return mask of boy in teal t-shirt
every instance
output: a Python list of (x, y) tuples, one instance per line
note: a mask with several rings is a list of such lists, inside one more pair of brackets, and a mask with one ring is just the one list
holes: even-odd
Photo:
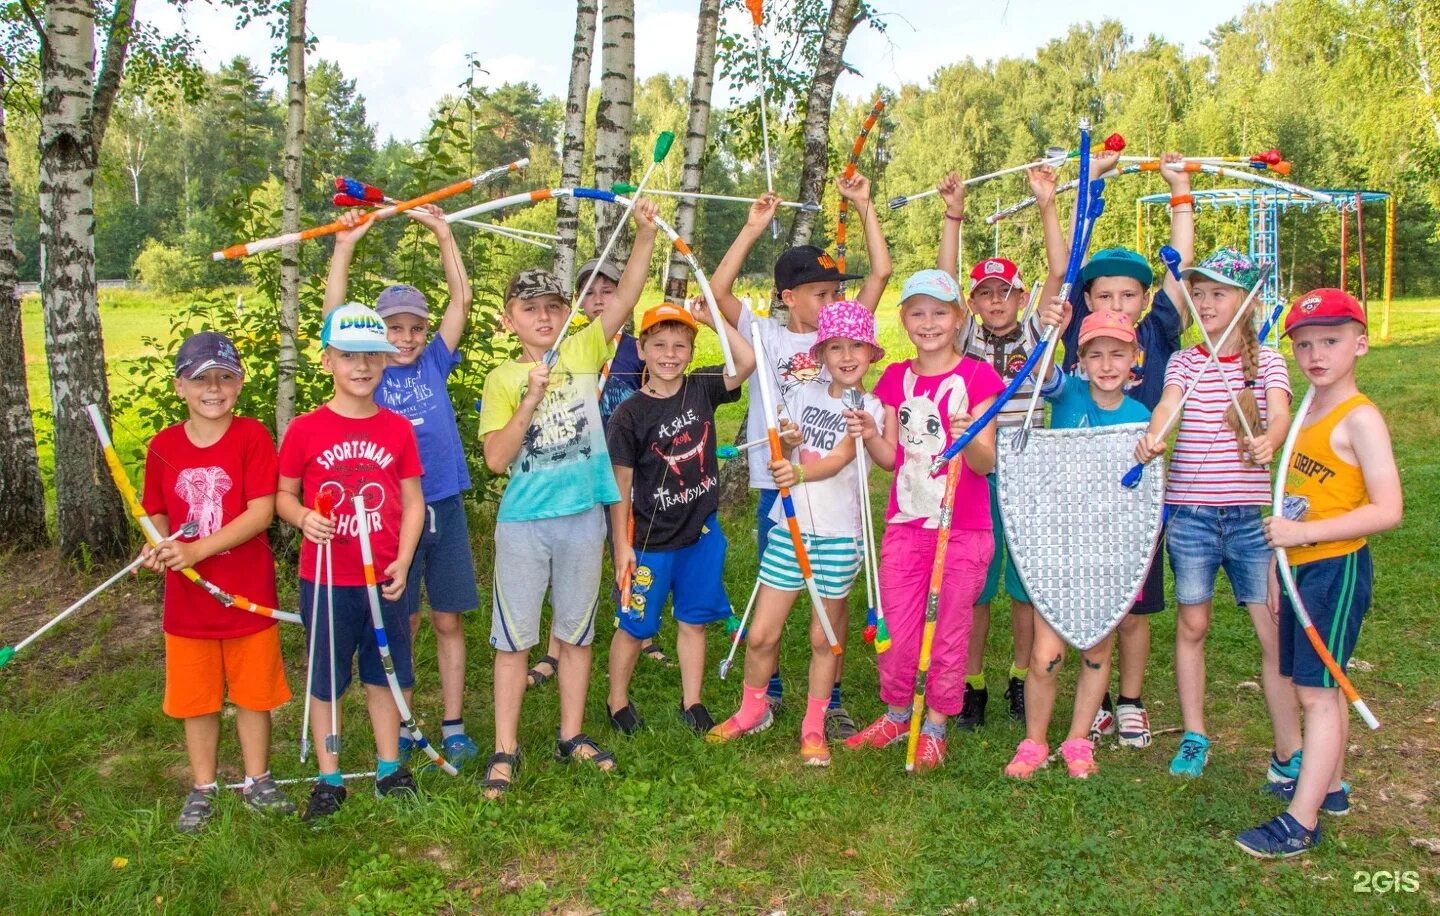
[(583, 760), (606, 770), (614, 769), (615, 758), (582, 732), (589, 678), (606, 530), (603, 507), (620, 501), (600, 418), (597, 385), (600, 371), (612, 352), (612, 340), (632, 312), (643, 288), (657, 231), (654, 203), (643, 199), (635, 204), (636, 239), (615, 299), (587, 326), (563, 339), (553, 367), (545, 360), (568, 321), (569, 299), (556, 277), (543, 270), (523, 270), (508, 286), (502, 320), (522, 345), (520, 357), (495, 368), (486, 379), (479, 418), (486, 465), (493, 473), (510, 475), (497, 513), (491, 643), (497, 651), (494, 674), (496, 741), (481, 788), (493, 799), (509, 791), (519, 765), (518, 728), (530, 648), (539, 643), (541, 608), (549, 591), (554, 631), (561, 641), (559, 665), (560, 720), (555, 758), (561, 761)]

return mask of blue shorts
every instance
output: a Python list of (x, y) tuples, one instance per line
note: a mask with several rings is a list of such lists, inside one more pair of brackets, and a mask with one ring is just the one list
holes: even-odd
[[(352, 659), (357, 660), (361, 683), (384, 687), (388, 682), (379, 652), (377, 636), (373, 626), (366, 586), (333, 586), (335, 635), (335, 686), (337, 695), (343, 695), (352, 679)], [(400, 686), (409, 689), (414, 686), (410, 624), (400, 602), (390, 602), (381, 597), (381, 612), (388, 644)], [(327, 588), (319, 586), (318, 627), (313, 633), (315, 660), (310, 694), (321, 701), (331, 701), (329, 661), (329, 610), (326, 602)], [(307, 634), (305, 663), (309, 661), (308, 655), (313, 627), (310, 614), (317, 589), (314, 583), (300, 579), (300, 607)]]
[(1151, 563), (1136, 599), (1129, 613), (1133, 615), (1144, 616), (1154, 614), (1165, 610), (1164, 573), (1164, 557), (1166, 537), (1163, 527)]
[[(1368, 545), (1343, 556), (1314, 561), (1293, 568), (1297, 588), (1320, 637), (1341, 669), (1345, 670), (1355, 647), (1363, 619), (1370, 605), (1372, 593), (1373, 567)], [(1290, 596), (1287, 591), (1283, 597), (1279, 620), (1279, 672), (1298, 686), (1332, 688), (1338, 686), (1314, 649), (1295, 615)]]
[(756, 518), (757, 546), (757, 557), (763, 557), (768, 543), (770, 533), (777, 524), (771, 517), (771, 511), (778, 498), (778, 489), (759, 488)]
[(1008, 550), (999, 504), (996, 475), (992, 473), (987, 478), (990, 494), (990, 508), (994, 541), (994, 552), (987, 570), (986, 580), (977, 604), (989, 604), (998, 594), (1002, 571), (1007, 595), (1015, 602), (1029, 603), (1030, 599)]
[(672, 600), (674, 618), (681, 623), (701, 625), (724, 620), (731, 614), (731, 607), (723, 585), (723, 571), (728, 543), (713, 513), (706, 521), (700, 538), (692, 545), (668, 551), (637, 551), (636, 569), (632, 579), (630, 607), (618, 613), (618, 626), (629, 635), (640, 640), (653, 638), (660, 630), (661, 614), (668, 598)]
[(1239, 605), (1265, 604), (1267, 600), (1269, 568), (1272, 552), (1263, 535), (1260, 507), (1255, 505), (1217, 507), (1184, 504), (1172, 506), (1167, 528), (1167, 550), (1174, 575), (1176, 602), (1181, 605), (1203, 604), (1213, 599), (1216, 574), (1223, 566), (1236, 601)]
[(466, 513), (462, 495), (458, 495), (426, 504), (425, 524), (409, 570), (406, 590), (400, 603), (408, 614), (419, 613), (422, 582), (432, 611), (444, 613), (463, 613), (479, 608), (479, 598)]

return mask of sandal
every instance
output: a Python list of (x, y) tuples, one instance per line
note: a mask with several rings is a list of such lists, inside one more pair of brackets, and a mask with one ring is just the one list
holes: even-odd
[[(514, 753), (496, 752), (489, 757), (486, 766), (486, 778), (478, 784), (487, 799), (497, 800), (509, 792), (520, 768), (521, 754), (518, 748)], [(511, 768), (509, 775), (502, 778), (489, 775), (497, 765), (507, 765)]]
[[(546, 654), (527, 670), (527, 689), (532, 689), (542, 687), (558, 674), (558, 659), (553, 656)], [(540, 670), (540, 665), (548, 665), (550, 669), (548, 675)]]
[[(582, 732), (567, 740), (558, 738), (554, 758), (557, 762), (568, 763), (573, 761), (590, 762), (603, 772), (613, 771), (616, 767), (616, 759), (612, 753), (604, 750), (592, 739)], [(582, 748), (588, 750), (587, 754), (578, 753)]]
[(667, 667), (673, 667), (675, 663), (656, 643), (651, 642), (642, 649), (642, 655)]

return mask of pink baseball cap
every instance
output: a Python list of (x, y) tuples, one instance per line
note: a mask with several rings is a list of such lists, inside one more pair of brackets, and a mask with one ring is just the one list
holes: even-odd
[(1019, 269), (1015, 263), (1005, 258), (993, 257), (981, 261), (976, 264), (970, 273), (970, 280), (969, 291), (973, 292), (980, 283), (988, 279), (998, 279), (1002, 281), (1008, 286), (1022, 291), (1026, 288), (1020, 275)]
[(1092, 339), (1105, 337), (1133, 343), (1137, 341), (1136, 330), (1121, 312), (1108, 310), (1093, 311), (1082, 321), (1078, 343), (1082, 347)]
[(853, 340), (870, 345), (873, 363), (884, 359), (885, 351), (878, 343), (876, 335), (875, 316), (866, 306), (856, 300), (840, 300), (824, 305), (819, 313), (816, 342), (810, 350), (811, 356), (819, 361), (824, 344), (833, 339)]

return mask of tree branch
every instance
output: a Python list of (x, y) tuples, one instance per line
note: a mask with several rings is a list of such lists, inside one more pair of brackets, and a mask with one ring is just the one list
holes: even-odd
[(96, 155), (98, 155), (122, 79), (126, 60), (134, 28), (134, 17), (136, 0), (118, 0), (110, 24), (103, 63), (96, 84), (90, 126)]

